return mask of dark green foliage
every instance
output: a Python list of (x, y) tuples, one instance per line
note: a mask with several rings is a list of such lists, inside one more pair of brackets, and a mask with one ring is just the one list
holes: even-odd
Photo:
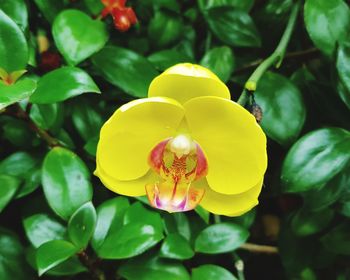
[[(350, 2), (342, 0), (200, 0), (196, 1), (154, 0), (130, 0), (125, 4), (135, 11), (139, 22), (123, 33), (116, 29), (111, 15), (101, 18), (100, 14), (104, 6), (100, 0), (0, 0), (0, 280), (32, 280), (43, 274), (45, 279), (226, 280), (259, 279), (279, 280), (288, 279), (348, 279), (350, 275), (350, 87)], [(209, 68), (229, 86), (233, 100), (237, 101), (252, 73), (276, 48), (285, 31), (291, 12), (297, 10), (296, 24), (291, 26), (291, 38), (283, 48), (278, 50), (276, 59), (261, 71), (254, 94), (247, 93), (244, 105), (248, 110), (262, 108), (262, 119), (260, 123), (268, 138), (269, 165), (258, 207), (239, 217), (216, 217), (200, 207), (189, 213), (167, 213), (150, 208), (146, 197), (128, 198), (109, 192), (93, 174), (96, 167), (95, 158), (100, 128), (116, 109), (130, 100), (147, 97), (148, 87), (153, 78), (172, 65), (183, 62), (197, 63)], [(252, 243), (274, 247), (255, 247)], [(294, 10), (298, 2), (301, 9)]]

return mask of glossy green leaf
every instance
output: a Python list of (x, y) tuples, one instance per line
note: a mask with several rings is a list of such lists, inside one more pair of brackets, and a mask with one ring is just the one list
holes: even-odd
[(7, 174), (12, 176), (23, 177), (39, 163), (39, 160), (30, 154), (26, 152), (15, 152), (0, 162), (0, 174)]
[(122, 227), (123, 223), (123, 217), (125, 213), (129, 206), (129, 203), (127, 199), (123, 197), (118, 197), (111, 199), (107, 200), (97, 207), (97, 221), (95, 230), (92, 239), (92, 246), (95, 251), (98, 251), (103, 244), (107, 236), (115, 235), (118, 230)]
[(24, 181), (22, 185), (16, 194), (16, 199), (21, 198), (28, 195), (36, 190), (41, 184), (41, 166), (37, 166), (31, 170), (26, 174), (24, 175), (23, 179)]
[[(25, 36), (23, 32), (13, 20), (0, 9), (0, 68), (2, 68), (9, 73), (18, 70), (22, 70), (26, 68), (27, 63), (29, 55), (27, 42)], [(14, 49), (16, 53), (14, 56)]]
[(72, 119), (73, 123), (80, 135), (85, 141), (87, 141), (92, 138), (99, 136), (99, 133), (104, 121), (102, 117), (91, 105), (86, 102), (80, 100), (73, 106)]
[(209, 224), (210, 214), (210, 212), (209, 212), (199, 205), (194, 209), (197, 214), (201, 217), (206, 224)]
[(90, 138), (86, 143), (84, 146), (84, 150), (89, 154), (94, 157), (96, 157), (97, 147), (98, 142), (99, 140), (99, 136), (95, 136), (97, 137)]
[(336, 47), (337, 42), (341, 41), (346, 38), (349, 24), (350, 24), (350, 11), (348, 5), (342, 0), (306, 0), (304, 8), (304, 17), (305, 25), (311, 39), (314, 43), (316, 47), (323, 51), (326, 55), (331, 55)]
[[(345, 43), (344, 43), (339, 46), (337, 54), (337, 63), (336, 65), (340, 79), (347, 91), (348, 96), (349, 95), (350, 89), (350, 41)], [(350, 19), (349, 22), (350, 24)]]
[(160, 252), (160, 256), (165, 258), (183, 260), (192, 258), (194, 256), (194, 252), (189, 243), (184, 237), (177, 233), (173, 233), (175, 234), (169, 234), (164, 241), (161, 247)]
[(21, 244), (16, 236), (10, 232), (1, 228), (0, 229), (0, 279), (5, 280), (27, 280), (32, 278), (30, 274), (27, 270), (24, 257), (24, 250)]
[(40, 127), (46, 130), (50, 129), (53, 126), (58, 123), (62, 119), (63, 115), (63, 107), (58, 103), (51, 103), (49, 104), (32, 104), (30, 111), (30, 118)]
[(231, 6), (245, 11), (249, 11), (252, 7), (254, 3), (254, 0), (243, 0), (245, 1), (239, 0), (198, 0), (198, 3), (200, 7), (202, 10), (209, 9), (215, 7), (222, 7)]
[(31, 97), (30, 101), (34, 103), (44, 104), (57, 102), (65, 100), (87, 92), (100, 93), (100, 90), (89, 75), (81, 69), (73, 67), (63, 67), (49, 73), (43, 76), (40, 80), (38, 84), (37, 88), (34, 93)]
[(183, 25), (180, 17), (175, 14), (164, 11), (157, 11), (154, 16), (151, 20), (148, 27), (148, 34), (150, 39), (152, 43), (158, 47), (163, 47), (168, 46), (179, 40), (182, 34), (183, 30)]
[(14, 84), (10, 85), (5, 85), (0, 79), (0, 93), (1, 91), (0, 100), (0, 110), (14, 103), (18, 102), (31, 96), (33, 93), (36, 87), (36, 83), (32, 80), (28, 79), (24, 79), (24, 80), (19, 81)]
[(56, 147), (49, 152), (46, 156), (43, 164), (42, 181), (44, 192), (50, 206), (56, 213), (64, 219), (68, 219), (80, 206), (92, 199), (92, 187), (90, 181), (90, 173), (82, 160), (74, 153), (64, 148)]
[(290, 192), (301, 192), (321, 187), (325, 183), (344, 168), (350, 158), (349, 149), (350, 151), (350, 132), (339, 128), (323, 128), (309, 133), (298, 140), (289, 151), (282, 165), (281, 180), (285, 191)]
[(154, 211), (146, 209), (142, 204), (141, 202), (136, 202), (128, 208), (124, 216), (124, 217), (123, 221), (124, 225), (131, 223), (136, 223), (138, 222), (148, 224), (153, 226), (157, 229), (158, 233), (163, 231), (163, 222), (161, 218), (160, 214)]
[(236, 9), (233, 7), (218, 7), (209, 9), (205, 14), (205, 18), (210, 28), (215, 35), (219, 39), (223, 42), (231, 46), (244, 47), (259, 47), (261, 44), (261, 40), (255, 25), (252, 19), (246, 12)]
[(342, 81), (338, 81), (337, 86), (337, 90), (338, 94), (349, 110), (350, 110), (350, 92), (347, 88)]
[(108, 39), (108, 33), (106, 32), (106, 28), (103, 22), (99, 20), (94, 20), (86, 14), (78, 10), (63, 10), (55, 19), (52, 29), (53, 36), (57, 47), (69, 65), (75, 65), (83, 61), (104, 47)]
[(334, 252), (338, 254), (350, 255), (350, 234), (349, 236), (350, 228), (350, 223), (346, 222), (335, 227), (327, 233), (321, 238), (322, 243), (329, 251)]
[(203, 57), (200, 62), (201, 65), (208, 68), (216, 74), (222, 81), (227, 82), (229, 79), (234, 69), (235, 63), (234, 55), (233, 54), (232, 50), (228, 47), (223, 46), (225, 47), (220, 47), (214, 48), (205, 53)]
[(74, 245), (66, 241), (62, 240), (55, 240), (44, 243), (37, 249), (36, 256), (36, 261), (38, 269), (39, 276), (43, 275), (44, 273), (58, 265), (62, 263), (77, 253), (77, 250)]
[(181, 263), (164, 260), (159, 258), (155, 256), (151, 257), (147, 255), (144, 255), (138, 258), (134, 258), (122, 265), (117, 273), (128, 280), (150, 280), (148, 279), (157, 280), (165, 280), (163, 279), (172, 280), (189, 280), (190, 276), (185, 268)]
[(306, 110), (305, 105), (299, 90), (295, 85), (282, 75), (269, 72), (264, 74), (258, 85), (255, 95), (256, 103), (262, 108), (263, 114), (261, 125), (263, 127), (264, 131), (269, 137), (282, 145), (288, 145), (294, 142), (298, 137), (304, 124), (306, 116)]
[(292, 229), (297, 236), (306, 236), (314, 234), (321, 231), (328, 226), (334, 215), (334, 210), (328, 208), (318, 211), (310, 211), (306, 208), (302, 208), (294, 215), (292, 219), (291, 224)]
[(61, 10), (64, 8), (64, 1), (60, 0), (61, 1), (53, 0), (34, 0), (35, 3), (38, 7), (41, 12), (47, 20), (51, 23), (52, 23)]
[(303, 193), (304, 203), (306, 208), (311, 209), (317, 211), (324, 209), (336, 202), (342, 196), (344, 192), (350, 184), (350, 172), (349, 168), (345, 168), (344, 170), (339, 173), (335, 176), (329, 181), (320, 189), (311, 190), (310, 192)]
[(7, 205), (15, 195), (20, 185), (21, 181), (18, 179), (14, 177), (8, 175), (0, 174), (0, 213)]
[(195, 241), (195, 251), (203, 253), (214, 254), (224, 253), (232, 251), (236, 249), (246, 241), (249, 236), (249, 233), (246, 229), (239, 225), (230, 223), (218, 223), (210, 226), (203, 230), (197, 237)]
[(148, 55), (148, 59), (158, 70), (163, 71), (172, 66), (179, 63), (187, 62), (191, 62), (191, 58), (189, 56), (182, 52), (178, 51), (174, 49), (166, 49), (168, 50), (163, 50), (153, 53), (149, 56)]
[(168, 215), (164, 215), (165, 228), (167, 233), (178, 233), (184, 237), (185, 239), (190, 240), (191, 238), (191, 232), (190, 223), (187, 216), (183, 213), (179, 212), (177, 213), (173, 213)]
[(163, 239), (163, 234), (156, 228), (152, 225), (141, 223), (130, 223), (124, 226), (112, 235), (113, 234), (108, 235), (104, 241), (104, 242), (97, 252), (98, 256), (105, 259), (119, 259), (130, 258), (141, 254), (157, 244), (161, 240)]
[(87, 202), (75, 211), (71, 217), (68, 224), (68, 235), (73, 244), (78, 248), (84, 248), (88, 245), (89, 241), (93, 234), (95, 227), (97, 218), (95, 208), (91, 202)]
[(234, 280), (238, 279), (234, 276), (233, 276), (231, 272), (224, 268), (216, 265), (208, 264), (207, 265), (203, 265), (192, 269), (192, 280), (208, 280), (212, 279), (219, 280)]
[(28, 12), (27, 7), (24, 0), (0, 0), (0, 8), (10, 17), (11, 17), (22, 30), (25, 30), (28, 24)]
[(64, 239), (66, 235), (66, 228), (59, 222), (53, 217), (48, 214), (44, 213), (39, 213), (23, 218), (23, 224), (26, 235), (29, 240), (34, 247), (37, 248), (43, 244), (49, 241), (55, 240)]
[(146, 97), (147, 95), (149, 85), (153, 79), (158, 73), (150, 62), (145, 58), (136, 53), (126, 49), (117, 47), (108, 46), (106, 47), (92, 58), (93, 63), (107, 81), (114, 85), (119, 87), (127, 93), (135, 97)]

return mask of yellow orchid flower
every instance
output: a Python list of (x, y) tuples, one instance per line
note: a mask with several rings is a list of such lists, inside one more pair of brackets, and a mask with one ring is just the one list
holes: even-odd
[(171, 212), (188, 211), (200, 204), (205, 209), (215, 214), (234, 216), (243, 214), (258, 204), (258, 196), (262, 187), (264, 174), (267, 168), (266, 137), (253, 116), (241, 106), (230, 100), (230, 92), (226, 86), (217, 76), (207, 69), (198, 65), (186, 63), (173, 66), (154, 79), (149, 87), (148, 98), (132, 101), (120, 107), (102, 127), (97, 150), (97, 168), (95, 173), (107, 188), (119, 194), (130, 196), (148, 195), (151, 206)]

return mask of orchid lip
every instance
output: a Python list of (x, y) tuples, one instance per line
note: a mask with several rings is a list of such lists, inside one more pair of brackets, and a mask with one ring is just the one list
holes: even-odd
[(151, 205), (156, 208), (172, 212), (180, 212), (192, 210), (199, 204), (205, 193), (204, 189), (196, 188), (192, 186), (192, 182), (206, 175), (208, 170), (207, 161), (200, 146), (187, 135), (179, 135), (175, 137), (167, 139), (157, 144), (152, 150), (149, 157), (149, 163), (153, 171), (159, 175), (159, 180), (156, 182), (151, 182), (146, 185), (146, 192)]

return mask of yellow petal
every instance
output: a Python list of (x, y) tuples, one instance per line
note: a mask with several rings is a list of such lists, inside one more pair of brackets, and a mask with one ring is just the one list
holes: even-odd
[(171, 67), (153, 80), (149, 88), (148, 95), (149, 97), (162, 96), (173, 98), (183, 104), (190, 99), (201, 96), (215, 96), (230, 99), (230, 93), (227, 87), (216, 75), (206, 68), (199, 65), (187, 63), (182, 63)]
[(208, 162), (208, 172), (207, 179), (209, 185), (214, 191), (225, 194), (236, 194), (244, 192), (256, 185), (262, 178), (267, 166), (266, 139), (265, 135), (253, 116), (246, 110), (235, 102), (229, 100), (216, 97), (200, 97), (191, 100), (184, 104), (187, 123), (191, 132), (192, 138), (199, 143), (206, 155)]
[(157, 174), (151, 170), (150, 170), (143, 176), (139, 178), (134, 180), (124, 181), (118, 180), (110, 176), (104, 172), (102, 168), (101, 169), (98, 162), (97, 164), (97, 168), (94, 174), (99, 177), (101, 181), (107, 188), (116, 193), (123, 195), (135, 197), (136, 196), (142, 196), (146, 194), (145, 188), (147, 183), (153, 182), (157, 180)]
[(218, 193), (212, 190), (207, 183), (206, 178), (198, 180), (200, 181), (194, 183), (195, 186), (204, 188), (205, 192), (204, 196), (200, 204), (203, 208), (212, 213), (220, 215), (233, 216), (238, 216), (243, 214), (251, 209), (258, 204), (258, 197), (260, 193), (263, 183), (263, 179), (255, 186), (246, 192), (234, 195), (226, 195)]
[(146, 174), (149, 169), (147, 159), (151, 150), (156, 144), (165, 139), (174, 135), (183, 117), (184, 113), (183, 107), (176, 101), (168, 98), (156, 97), (154, 98), (140, 99), (128, 103), (120, 107), (103, 126), (100, 133), (100, 138), (97, 149), (97, 159), (104, 174), (114, 179), (124, 181), (136, 179)]

